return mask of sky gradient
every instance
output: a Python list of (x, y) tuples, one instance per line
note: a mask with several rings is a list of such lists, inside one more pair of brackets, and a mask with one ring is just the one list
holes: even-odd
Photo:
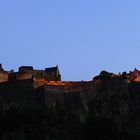
[(104, 70), (110, 71), (115, 73), (132, 70), (136, 67), (136, 68), (140, 69), (140, 1), (138, 0), (67, 0), (0, 0), (0, 7), (0, 62), (6, 70), (15, 69), (22, 65), (31, 65), (38, 69), (43, 69), (52, 66), (59, 65), (62, 76), (62, 80), (90, 80), (101, 71)]

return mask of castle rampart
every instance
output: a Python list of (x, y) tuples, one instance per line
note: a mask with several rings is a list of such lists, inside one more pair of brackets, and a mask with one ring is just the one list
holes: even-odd
[[(4, 98), (5, 99), (11, 104), (15, 104), (15, 105), (27, 103), (44, 103), (48, 105), (48, 106), (57, 105), (55, 104), (59, 103), (62, 105), (67, 104), (79, 104), (83, 105), (85, 109), (87, 109), (87, 105), (90, 100), (94, 97), (95, 97), (98, 92), (98, 86), (101, 91), (101, 87), (104, 80), (101, 79), (97, 77), (98, 79), (90, 81), (61, 81), (61, 77), (59, 72), (58, 67), (49, 68), (44, 70), (35, 70), (31, 67), (29, 67), (21, 66), (18, 72), (5, 72), (1, 67), (1, 69), (0, 73), (2, 78), (2, 74), (6, 74), (8, 78), (3, 78), (0, 84), (0, 97)], [(117, 76), (117, 78), (112, 76), (109, 80), (105, 80), (109, 83), (108, 85), (114, 84), (113, 85), (115, 90), (115, 87), (123, 89), (122, 86), (124, 87), (128, 84), (125, 82), (125, 78), (121, 78), (121, 76)], [(74, 102), (72, 101), (77, 100)]]

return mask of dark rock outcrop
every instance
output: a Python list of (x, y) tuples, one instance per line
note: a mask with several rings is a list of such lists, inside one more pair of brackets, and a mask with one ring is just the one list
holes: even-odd
[[(100, 140), (125, 140), (123, 139), (132, 140), (132, 139), (136, 140), (140, 138), (140, 83), (128, 83), (127, 79), (120, 77), (110, 78), (106, 78), (101, 79), (97, 79), (91, 82), (82, 84), (79, 87), (73, 88), (75, 90), (64, 90), (63, 86), (59, 87), (47, 86), (42, 86), (36, 89), (33, 88), (33, 81), (27, 80), (25, 85), (24, 81), (12, 82), (7, 85), (3, 84), (3, 89), (7, 88), (4, 93), (2, 87), (0, 89), (0, 97), (1, 95), (0, 104), (0, 136), (2, 140), (9, 139), (13, 136), (13, 139), (29, 139), (27, 140), (37, 139), (46, 140), (44, 139), (55, 140), (89, 140), (93, 139)], [(15, 106), (7, 104), (7, 100), (10, 102), (15, 101), (15, 104), (19, 104), (19, 106)], [(21, 86), (24, 88), (19, 88)], [(20, 96), (17, 94), (20, 93)], [(31, 104), (28, 102), (31, 101)], [(5, 103), (5, 99), (7, 98)]]

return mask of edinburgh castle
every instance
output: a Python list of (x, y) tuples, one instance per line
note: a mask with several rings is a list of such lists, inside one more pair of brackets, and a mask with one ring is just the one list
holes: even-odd
[[(107, 74), (109, 78), (110, 77), (112, 81), (115, 81), (119, 83), (119, 85), (121, 84), (120, 88), (128, 83), (135, 82), (139, 82), (140, 80), (140, 72), (136, 69), (132, 72), (128, 73), (124, 73), (116, 75), (117, 74), (110, 73), (103, 71), (100, 75), (93, 78), (93, 80), (89, 81), (61, 81), (61, 75), (58, 66), (54, 67), (46, 68), (43, 70), (37, 70), (35, 69), (31, 66), (20, 66), (18, 72), (14, 72), (14, 70), (9, 71), (5, 71), (2, 67), (2, 64), (0, 64), (0, 97), (6, 101), (8, 103), (14, 106), (15, 106), (28, 103), (35, 104), (46, 104), (49, 106), (54, 106), (57, 104), (64, 106), (64, 104), (69, 102), (69, 104), (77, 103), (82, 105), (84, 107), (83, 108), (87, 109), (87, 103), (95, 96), (98, 89), (102, 84), (102, 77)], [(75, 103), (74, 100), (78, 100)]]
[(105, 139), (115, 140), (134, 139), (140, 138), (140, 89), (140, 71), (136, 69), (133, 71), (116, 74), (105, 71), (102, 71), (99, 75), (94, 77), (91, 81), (61, 81), (61, 75), (58, 66), (47, 68), (43, 70), (37, 70), (30, 66), (20, 66), (18, 72), (13, 72), (15, 70), (5, 71), (0, 64), (0, 135), (0, 139), (5, 140), (13, 139), (36, 140), (40, 139), (44, 140), (48, 139), (53, 140), (76, 140)]
[[(93, 91), (95, 87), (94, 88), (95, 84), (93, 81), (87, 81), (89, 82), (83, 81), (61, 81), (61, 75), (58, 66), (55, 67), (45, 68), (45, 70), (36, 70), (31, 66), (23, 66), (19, 67), (19, 71), (18, 72), (14, 72), (13, 70), (9, 71), (5, 71), (2, 67), (2, 65), (0, 65), (0, 97), (5, 100), (5, 101), (11, 105), (15, 106), (28, 103), (35, 104), (40, 104), (44, 103), (48, 105), (49, 106), (55, 106), (56, 102), (62, 105), (64, 105), (65, 101), (65, 99), (72, 101), (73, 99), (77, 99), (81, 104), (81, 97), (86, 95), (85, 91), (88, 92), (88, 96), (90, 95), (90, 91)], [(83, 98), (85, 101), (84, 97)]]

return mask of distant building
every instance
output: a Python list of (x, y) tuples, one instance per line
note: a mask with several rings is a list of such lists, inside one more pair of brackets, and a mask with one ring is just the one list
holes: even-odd
[(19, 72), (15, 75), (17, 75), (17, 79), (27, 79), (25, 78), (30, 79), (28, 78), (41, 79), (55, 81), (61, 81), (61, 77), (60, 72), (58, 66), (55, 67), (45, 68), (45, 70), (34, 70), (32, 66), (23, 66), (19, 68)]
[(31, 73), (32, 75), (33, 71), (33, 67), (31, 66), (23, 66), (19, 67), (19, 73)]
[(131, 72), (127, 74), (130, 81), (131, 82), (140, 82), (140, 71), (135, 68), (134, 71), (129, 71)]
[(6, 71), (2, 68), (2, 64), (0, 64), (0, 83), (11, 81), (20, 80), (32, 79), (36, 80), (40, 80), (55, 81), (61, 81), (61, 76), (58, 66), (54, 67), (46, 68), (43, 70), (36, 70), (32, 68), (34, 67), (30, 66), (23, 66), (19, 67), (19, 71), (17, 72), (12, 71), (8, 72)]

